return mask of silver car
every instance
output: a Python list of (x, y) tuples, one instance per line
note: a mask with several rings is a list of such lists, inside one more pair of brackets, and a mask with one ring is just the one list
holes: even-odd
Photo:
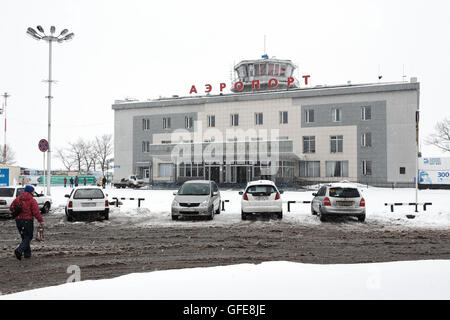
[(184, 216), (189, 217), (198, 217), (200, 216), (205, 217), (209, 220), (213, 219), (215, 214), (219, 214), (221, 202), (220, 193), (217, 185), (214, 181), (200, 180), (192, 180), (184, 183), (177, 192), (174, 193), (175, 197), (172, 203), (171, 214), (172, 220), (176, 220), (180, 217)]
[(348, 183), (333, 183), (331, 184), (325, 185), (320, 188), (317, 193), (313, 193), (314, 198), (311, 203), (311, 213), (314, 215), (319, 215), (321, 221), (325, 221), (327, 217), (334, 216), (356, 216), (360, 222), (364, 222), (366, 216), (365, 199), (362, 197), (361, 192), (355, 185)]

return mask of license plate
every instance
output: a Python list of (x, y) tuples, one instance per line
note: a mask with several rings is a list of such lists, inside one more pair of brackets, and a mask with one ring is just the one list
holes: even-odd
[(254, 198), (256, 199), (254, 200), (262, 201), (267, 200), (270, 198), (267, 196), (258, 196)]
[(82, 207), (95, 207), (96, 205), (96, 203), (82, 203)]
[(351, 206), (353, 205), (353, 201), (338, 201), (336, 202), (338, 206)]

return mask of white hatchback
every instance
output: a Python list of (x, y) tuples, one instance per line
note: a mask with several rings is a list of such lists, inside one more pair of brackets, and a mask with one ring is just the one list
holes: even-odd
[(283, 212), (282, 211), (282, 204), (281, 195), (283, 191), (278, 190), (274, 182), (267, 180), (260, 180), (248, 183), (244, 192), (238, 192), (242, 195), (241, 204), (241, 214), (242, 220), (247, 220), (248, 217), (254, 214), (275, 215), (278, 219), (282, 219)]
[(73, 221), (77, 219), (103, 218), (105, 220), (109, 220), (109, 202), (106, 195), (100, 187), (90, 186), (88, 187), (77, 187), (72, 189), (71, 193), (64, 196), (68, 198), (65, 208), (65, 211), (68, 221)]

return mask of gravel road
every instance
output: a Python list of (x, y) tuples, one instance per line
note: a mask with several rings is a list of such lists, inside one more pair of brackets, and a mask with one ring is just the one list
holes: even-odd
[(224, 225), (217, 225), (201, 221), (188, 223), (148, 226), (113, 221), (68, 223), (62, 215), (49, 213), (46, 218), (45, 242), (32, 241), (33, 257), (28, 260), (17, 261), (13, 255), (13, 249), (19, 244), (19, 236), (13, 220), (0, 220), (0, 293), (5, 294), (65, 283), (71, 274), (67, 272), (69, 266), (76, 265), (81, 269), (81, 280), (111, 278), (130, 273), (183, 268), (200, 267), (269, 261), (289, 261), (321, 264), (360, 263), (428, 259), (450, 259), (450, 229), (420, 229), (376, 222), (359, 223), (350, 219), (311, 225), (294, 224), (283, 221), (247, 221)]

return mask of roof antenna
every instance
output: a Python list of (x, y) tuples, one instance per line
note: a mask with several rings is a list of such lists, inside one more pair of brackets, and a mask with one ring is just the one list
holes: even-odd
[(380, 69), (380, 65), (378, 65), (378, 82), (380, 82), (380, 80), (381, 80), (383, 76), (381, 74)]
[(402, 81), (405, 82), (406, 82), (405, 79), (406, 79), (405, 70), (405, 66), (403, 63), (403, 70)]
[(263, 59), (268, 59), (268, 56), (266, 52), (266, 35), (264, 35), (264, 52), (262, 56)]

